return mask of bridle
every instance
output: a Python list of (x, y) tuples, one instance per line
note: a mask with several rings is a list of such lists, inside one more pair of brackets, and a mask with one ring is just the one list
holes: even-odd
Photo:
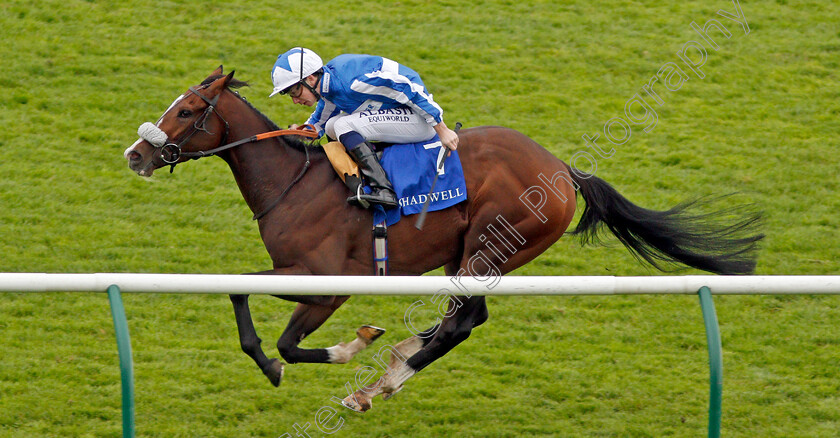
[(216, 150), (197, 152), (182, 152), (182, 148), (197, 132), (201, 131), (211, 135), (215, 135), (207, 129), (206, 125), (210, 115), (215, 113), (224, 124), (225, 128), (224, 134), (220, 140), (219, 144), (223, 144), (227, 139), (229, 132), (229, 124), (219, 112), (215, 110), (216, 106), (221, 95), (221, 93), (216, 96), (212, 100), (203, 95), (194, 87), (190, 87), (189, 91), (199, 97), (208, 105), (202, 114), (194, 121), (192, 130), (183, 137), (177, 144), (174, 142), (169, 142), (159, 147), (161, 160), (166, 164), (171, 166), (170, 173), (173, 171), (175, 166), (181, 158), (195, 159), (205, 156), (214, 155), (222, 150)]
[[(215, 155), (219, 153), (247, 143), (259, 141), (270, 138), (288, 135), (295, 135), (315, 139), (319, 137), (317, 131), (310, 125), (304, 125), (298, 129), (277, 130), (254, 135), (234, 142), (225, 144), (230, 130), (228, 122), (216, 109), (221, 93), (211, 99), (201, 94), (196, 87), (190, 87), (189, 91), (203, 100), (208, 106), (200, 116), (193, 122), (192, 130), (188, 133), (178, 142), (170, 141), (168, 135), (153, 125), (149, 128), (166, 137), (165, 141), (151, 139), (144, 135), (143, 130), (146, 124), (142, 125), (139, 131), (141, 137), (148, 142), (156, 149), (156, 153), (165, 164), (170, 165), (170, 174), (174, 171), (175, 166), (182, 158), (195, 159)], [(224, 123), (225, 129), (224, 134), (220, 139), (217, 147), (209, 150), (192, 152), (183, 152), (182, 147), (199, 131), (212, 135), (215, 134), (208, 130), (206, 125), (211, 114), (215, 114)], [(261, 212), (254, 215), (253, 220), (259, 220), (280, 203), (293, 186), (299, 181), (310, 166), (309, 148), (303, 147), (306, 154), (306, 160), (300, 172), (276, 199)]]

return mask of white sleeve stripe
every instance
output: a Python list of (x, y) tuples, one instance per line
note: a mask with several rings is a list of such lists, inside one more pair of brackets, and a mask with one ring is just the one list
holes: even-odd
[(331, 102), (324, 99), (324, 106), (322, 109), (319, 119), (315, 120), (312, 120), (313, 124), (318, 132), (322, 134), (326, 123), (329, 119), (335, 115), (336, 110), (336, 106)]
[(387, 97), (402, 104), (409, 104), (409, 99), (405, 94), (387, 86), (376, 86), (356, 80), (352, 83), (350, 88), (354, 91), (364, 94), (378, 95)]
[(382, 66), (381, 71), (398, 74), (399, 70), (399, 64), (395, 61), (383, 57), (383, 62)]

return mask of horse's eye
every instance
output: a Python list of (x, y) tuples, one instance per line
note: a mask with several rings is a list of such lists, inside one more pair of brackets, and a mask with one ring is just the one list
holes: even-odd
[(179, 110), (178, 117), (182, 118), (186, 118), (191, 117), (192, 113), (191, 111), (186, 109)]

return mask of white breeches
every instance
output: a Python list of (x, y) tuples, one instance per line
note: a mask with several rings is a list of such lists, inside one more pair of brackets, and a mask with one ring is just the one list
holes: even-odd
[(368, 141), (379, 141), (391, 143), (413, 143), (428, 140), (435, 135), (434, 128), (428, 124), (424, 117), (414, 112), (409, 107), (402, 107), (389, 110), (383, 110), (363, 111), (350, 114), (342, 113), (328, 121), (325, 126), (325, 131), (331, 138), (338, 139), (342, 135), (351, 131), (357, 132)]

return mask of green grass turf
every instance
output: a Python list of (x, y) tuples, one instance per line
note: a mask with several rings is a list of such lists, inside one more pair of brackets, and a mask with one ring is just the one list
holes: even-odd
[[(491, 0), (474, 2), (184, 2), (10, 1), (0, 4), (0, 272), (111, 272), (238, 273), (265, 270), (271, 265), (246, 206), (222, 160), (200, 160), (145, 181), (128, 170), (121, 152), (135, 140), (138, 124), (156, 120), (173, 99), (222, 64), (253, 85), (241, 93), (280, 125), (303, 122), (309, 110), (280, 97), (270, 100), (269, 70), (277, 54), (295, 45), (308, 46), (327, 59), (342, 53), (372, 53), (390, 57), (419, 71), (452, 125), (504, 125), (528, 134), (565, 161), (587, 147), (580, 136), (601, 133), (606, 121), (624, 114), (624, 105), (669, 61), (683, 67), (691, 78), (674, 92), (659, 87), (658, 124), (647, 133), (634, 124), (631, 138), (597, 163), (597, 173), (639, 205), (662, 210), (689, 198), (739, 191), (724, 203), (755, 203), (766, 213), (765, 238), (759, 257), (758, 274), (838, 274), (840, 257), (838, 176), (840, 9), (835, 2), (741, 1), (750, 32), (715, 12), (735, 10), (732, 2), (568, 2)], [(459, 347), (414, 378), (398, 396), (362, 416), (341, 411), (342, 427), (331, 436), (419, 437), (454, 436), (705, 437), (709, 366), (697, 297), (641, 297), (489, 298), (491, 319)], [(229, 299), (222, 296), (126, 295), (125, 299), (134, 350), (138, 437), (278, 437), (307, 422), (316, 437), (315, 415), (364, 366), (374, 366), (373, 351), (364, 351), (350, 365), (290, 365), (281, 389), (273, 389), (239, 348)], [(98, 437), (120, 435), (119, 371), (111, 318), (105, 294), (2, 294), (0, 313), (0, 437)], [(723, 435), (729, 437), (836, 437), (840, 428), (840, 346), (838, 297), (716, 297), (724, 351)], [(603, 247), (583, 248), (567, 237), (515, 275), (646, 275), (657, 273), (639, 264), (613, 239)], [(379, 343), (394, 343), (409, 335), (402, 317), (415, 298), (355, 297), (303, 345), (317, 348), (352, 339), (354, 329), (365, 322), (390, 329)], [(285, 326), (294, 304), (265, 297), (252, 298), (254, 319), (268, 352)], [(708, 51), (702, 80), (682, 64), (676, 53), (689, 41), (704, 43)], [(715, 52), (690, 26), (715, 18), (727, 27), (731, 38), (712, 33), (720, 48)]]

